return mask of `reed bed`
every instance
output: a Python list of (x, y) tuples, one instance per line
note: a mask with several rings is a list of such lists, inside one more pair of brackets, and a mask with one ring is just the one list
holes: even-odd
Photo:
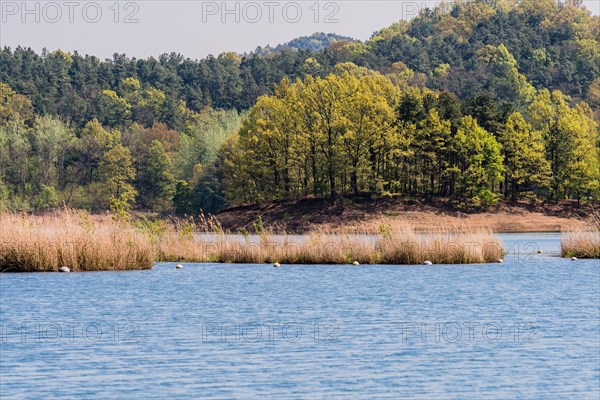
[(561, 242), (562, 256), (571, 258), (572, 257), (586, 259), (600, 259), (600, 232), (591, 226), (590, 229), (581, 231), (564, 233)]
[(0, 214), (0, 272), (46, 272), (57, 271), (62, 267), (67, 267), (72, 271), (128, 270), (151, 269), (154, 261), (154, 248), (146, 234), (135, 229), (125, 222), (114, 221), (109, 217), (102, 219), (92, 218), (86, 213), (70, 210), (63, 211), (44, 216), (36, 216), (5, 214)]
[(378, 234), (365, 233), (341, 234), (332, 231), (316, 230), (307, 235), (292, 235), (265, 230), (260, 222), (252, 235), (245, 231), (238, 234), (225, 233), (214, 219), (163, 220), (151, 222), (143, 219), (132, 222), (114, 220), (109, 216), (91, 216), (81, 211), (66, 210), (49, 215), (40, 216), (0, 214), (0, 272), (44, 272), (57, 271), (64, 266), (74, 271), (125, 270), (150, 269), (154, 261), (180, 262), (256, 264), (272, 263), (299, 264), (371, 264), (412, 265), (430, 261), (435, 264), (491, 263), (503, 258), (504, 251), (498, 238), (490, 232), (477, 232), (454, 228), (425, 233), (417, 232), (413, 226), (407, 225), (402, 226), (382, 225)]
[(465, 230), (442, 230), (426, 233), (417, 233), (412, 226), (405, 225), (401, 227), (382, 226), (378, 235), (365, 233), (343, 234), (327, 231), (315, 231), (303, 236), (280, 234), (270, 231), (259, 232), (255, 235), (242, 234), (238, 235), (225, 234), (217, 226), (203, 230), (204, 234), (197, 236), (188, 234), (176, 229), (161, 234), (158, 240), (158, 252), (160, 261), (173, 261), (258, 264), (268, 263), (301, 264), (349, 264), (355, 262), (366, 264), (412, 265), (430, 261), (436, 264), (494, 263), (503, 258), (504, 250), (498, 237), (489, 232), (472, 232)]

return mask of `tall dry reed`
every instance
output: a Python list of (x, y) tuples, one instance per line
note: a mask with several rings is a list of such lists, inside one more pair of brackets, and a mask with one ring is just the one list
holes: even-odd
[(69, 210), (43, 216), (36, 216), (5, 214), (0, 214), (0, 272), (41, 272), (58, 271), (63, 265), (74, 271), (123, 270), (151, 269), (154, 259), (154, 249), (147, 235), (134, 229), (127, 222), (117, 222), (108, 217), (103, 219), (92, 218), (86, 213)]
[(450, 228), (427, 233), (419, 233), (410, 225), (397, 226), (381, 225), (378, 234), (363, 233), (341, 234), (331, 231), (319, 230), (300, 236), (280, 234), (265, 229), (258, 223), (253, 236), (244, 231), (237, 235), (225, 233), (214, 219), (147, 221), (142, 219), (132, 223), (115, 221), (109, 217), (92, 217), (82, 212), (66, 210), (59, 213), (43, 216), (0, 214), (0, 271), (25, 272), (57, 271), (62, 265), (77, 271), (150, 269), (154, 261), (231, 263), (346, 264), (357, 262), (364, 264), (420, 264), (427, 260), (437, 264), (491, 263), (503, 257), (504, 251), (498, 237), (488, 232), (474, 232), (462, 229)]
[(595, 259), (600, 259), (600, 233), (595, 227), (590, 227), (590, 230), (583, 230), (575, 232), (564, 232), (561, 241), (562, 257), (571, 257)]
[(212, 231), (206, 231), (200, 235), (191, 235), (188, 230), (168, 230), (162, 233), (157, 241), (159, 258), (163, 261), (175, 261), (255, 264), (276, 262), (290, 264), (348, 264), (356, 261), (362, 264), (414, 265), (429, 261), (439, 264), (495, 263), (504, 256), (504, 250), (498, 237), (488, 232), (473, 232), (451, 229), (427, 233), (417, 233), (413, 227), (405, 225), (401, 227), (381, 226), (379, 234), (375, 235), (363, 233), (343, 234), (325, 231), (316, 231), (304, 236), (277, 234), (271, 231), (260, 232), (256, 235), (237, 235), (225, 234), (218, 228)]

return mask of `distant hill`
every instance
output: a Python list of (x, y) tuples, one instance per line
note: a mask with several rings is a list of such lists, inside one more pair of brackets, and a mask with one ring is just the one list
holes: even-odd
[[(600, 108), (600, 16), (594, 16), (582, 5), (572, 2), (560, 3), (555, 0), (523, 0), (518, 3), (481, 1), (455, 4), (424, 11), (410, 22), (401, 21), (374, 34), (370, 40), (362, 42), (336, 34), (317, 33), (275, 46), (260, 47), (250, 54), (242, 55), (227, 53), (196, 60), (174, 53), (143, 59), (132, 59), (123, 54), (116, 54), (109, 60), (57, 51), (39, 54), (28, 48), (0, 48), (0, 79), (18, 93), (30, 98), (37, 114), (59, 116), (82, 128), (94, 115), (105, 124), (107, 119), (100, 100), (102, 90), (112, 90), (122, 95), (123, 80), (131, 77), (139, 80), (143, 88), (153, 87), (163, 92), (168, 105), (159, 120), (176, 129), (183, 128), (176, 105), (182, 100), (194, 112), (208, 106), (221, 109), (249, 109), (260, 95), (273, 93), (273, 86), (284, 78), (294, 80), (308, 75), (325, 76), (333, 71), (338, 64), (348, 62), (389, 75), (395, 80), (405, 79), (413, 86), (454, 93), (464, 101), (484, 93), (497, 102), (515, 103), (517, 97), (530, 97), (533, 88), (559, 89), (576, 100), (587, 100), (594, 109)], [(134, 115), (133, 122), (141, 122)]]
[(300, 50), (309, 50), (315, 52), (317, 52), (327, 48), (332, 44), (339, 41), (353, 42), (357, 41), (352, 38), (331, 33), (318, 32), (309, 36), (305, 36), (294, 39), (284, 44), (280, 44), (273, 48), (268, 45), (265, 47), (259, 47), (251, 54), (264, 55), (274, 52), (279, 52), (287, 49)]
[(577, 0), (460, 0), (423, 11), (410, 21), (400, 21), (379, 31), (364, 42), (333, 34), (318, 33), (242, 55), (229, 51), (195, 61), (175, 52), (139, 60), (120, 53), (107, 60), (74, 52), (0, 48), (0, 210), (37, 211), (62, 206), (97, 210), (130, 208), (193, 215), (201, 210), (212, 213), (226, 206), (270, 200), (288, 200), (309, 195), (315, 197), (364, 194), (374, 198), (400, 195), (449, 198), (457, 208), (490, 206), (501, 199), (551, 200), (600, 198), (600, 16), (593, 15)]

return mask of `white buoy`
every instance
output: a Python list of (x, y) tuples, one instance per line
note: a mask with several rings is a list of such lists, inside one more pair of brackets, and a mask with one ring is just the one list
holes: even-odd
[(67, 273), (71, 271), (70, 270), (68, 267), (64, 266), (60, 268), (59, 271), (59, 272), (63, 273)]
[(504, 260), (502, 259), (500, 259), (496, 262), (499, 263), (504, 263)]
[(281, 264), (276, 262), (276, 263), (273, 264), (273, 267), (278, 268), (282, 267), (281, 266)]
[(177, 266), (176, 264), (176, 269), (183, 269), (184, 268), (183, 265), (179, 264)]
[(354, 261), (353, 264), (355, 266), (360, 266), (360, 263), (358, 261)]
[(573, 257), (572, 256), (571, 261), (578, 261), (578, 258), (577, 257)]
[(430, 261), (426, 261), (422, 264), (428, 266), (430, 266), (434, 264)]
[(545, 252), (542, 250), (538, 250), (538, 254), (542, 254)]

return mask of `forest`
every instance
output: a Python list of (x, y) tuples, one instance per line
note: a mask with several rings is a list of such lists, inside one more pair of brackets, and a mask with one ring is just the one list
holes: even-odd
[(227, 53), (192, 61), (176, 53), (148, 59), (133, 59), (117, 54), (109, 60), (57, 50), (40, 54), (26, 48), (0, 49), (0, 209), (38, 211), (66, 206), (96, 211), (126, 212), (136, 210), (183, 214), (215, 212), (229, 205), (310, 196), (418, 196), (445, 198), (457, 206), (486, 207), (503, 199), (578, 200), (600, 199), (600, 17), (589, 14), (580, 1), (530, 0), (477, 1), (450, 3), (425, 11), (409, 22), (401, 21), (376, 33), (365, 43), (323, 33), (243, 55)]

